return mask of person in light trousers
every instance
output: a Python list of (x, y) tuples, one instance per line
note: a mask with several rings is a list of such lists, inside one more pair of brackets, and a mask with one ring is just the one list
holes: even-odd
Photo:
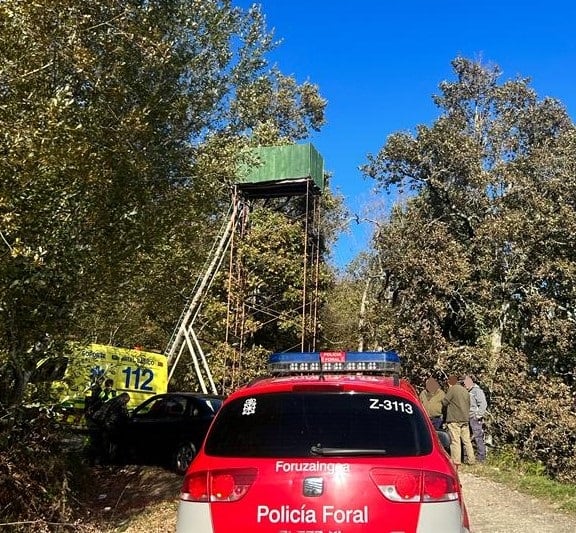
[(448, 389), (442, 403), (446, 408), (446, 416), (445, 420), (451, 440), (450, 449), (450, 455), (457, 469), (462, 462), (462, 446), (469, 465), (475, 463), (475, 457), (470, 436), (469, 416), (470, 406), (470, 397), (468, 392), (463, 385), (459, 383), (458, 377), (451, 374), (448, 378)]

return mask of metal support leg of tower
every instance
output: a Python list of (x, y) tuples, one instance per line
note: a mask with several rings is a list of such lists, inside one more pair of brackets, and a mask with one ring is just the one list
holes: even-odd
[(166, 352), (169, 371), (168, 381), (170, 381), (186, 348), (191, 355), (197, 377), (203, 392), (207, 392), (206, 380), (208, 381), (213, 393), (216, 393), (216, 388), (204, 353), (194, 331), (193, 326), (202, 305), (202, 300), (215, 277), (222, 263), (229, 245), (236, 226), (241, 205), (239, 197), (235, 193), (232, 203), (230, 218), (218, 237), (217, 244), (213, 249), (208, 265), (203, 275), (196, 284), (195, 291), (190, 299), (181, 316), (167, 348)]

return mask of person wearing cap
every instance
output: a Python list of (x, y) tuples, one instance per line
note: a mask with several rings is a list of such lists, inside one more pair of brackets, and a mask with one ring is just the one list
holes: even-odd
[(469, 421), (470, 403), (470, 396), (468, 391), (464, 386), (459, 383), (458, 377), (451, 374), (448, 378), (448, 389), (442, 403), (446, 408), (446, 424), (451, 438), (450, 453), (453, 462), (457, 469), (462, 462), (462, 447), (463, 447), (469, 464), (475, 464), (475, 456), (471, 441)]
[(419, 396), (421, 402), (432, 422), (435, 429), (440, 429), (443, 421), (442, 417), (443, 411), (442, 399), (444, 398), (445, 394), (438, 382), (435, 378), (429, 377), (426, 381), (424, 390), (422, 390)]
[(468, 390), (470, 398), (470, 403), (469, 422), (476, 445), (477, 455), (477, 460), (481, 462), (486, 459), (486, 450), (483, 426), (483, 418), (487, 409), (487, 404), (486, 395), (479, 385), (474, 382), (472, 376), (466, 375), (463, 381), (464, 387)]

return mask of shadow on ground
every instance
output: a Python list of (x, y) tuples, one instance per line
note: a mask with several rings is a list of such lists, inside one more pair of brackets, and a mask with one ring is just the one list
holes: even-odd
[(91, 468), (89, 474), (92, 478), (87, 484), (86, 499), (83, 503), (88, 512), (91, 522), (96, 522), (112, 527), (117, 527), (127, 522), (133, 517), (140, 514), (148, 507), (163, 502), (174, 502), (178, 497), (182, 482), (182, 476), (166, 470), (160, 467), (144, 466), (100, 466)]

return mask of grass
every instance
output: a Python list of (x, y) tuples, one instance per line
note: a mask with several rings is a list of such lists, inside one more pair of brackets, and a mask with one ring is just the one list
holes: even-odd
[(552, 479), (545, 475), (544, 467), (539, 463), (520, 459), (510, 450), (492, 451), (486, 462), (473, 467), (475, 473), (481, 476), (503, 484), (525, 494), (533, 496), (549, 503), (556, 509), (576, 516), (576, 485), (568, 483), (563, 483)]

